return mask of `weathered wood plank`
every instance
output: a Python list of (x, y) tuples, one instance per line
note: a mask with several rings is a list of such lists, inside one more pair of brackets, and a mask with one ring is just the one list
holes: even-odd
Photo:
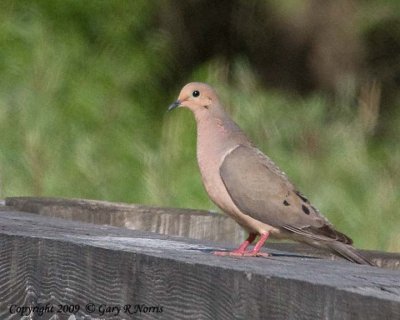
[[(6, 198), (5, 204), (12, 209), (71, 220), (129, 228), (135, 230), (149, 231), (162, 234), (183, 236), (195, 239), (209, 240), (215, 242), (224, 242), (234, 246), (244, 239), (243, 230), (231, 219), (225, 215), (199, 210), (153, 207), (133, 204), (115, 203), (101, 201), (77, 199), (24, 197)], [(274, 243), (269, 241), (266, 247), (298, 254), (320, 257), (328, 257), (332, 259), (341, 259), (324, 250), (319, 250), (303, 244), (283, 243)], [(400, 254), (375, 251), (362, 251), (365, 256), (375, 262), (377, 265), (392, 269), (400, 269)]]
[[(20, 319), (21, 316), (9, 313), (10, 304), (25, 306), (39, 303), (60, 304), (78, 304), (82, 308), (75, 316), (79, 319), (290, 319), (400, 319), (400, 272), (368, 266), (361, 266), (343, 261), (333, 261), (280, 255), (267, 258), (252, 258), (240, 259), (210, 255), (210, 251), (219, 249), (207, 242), (107, 226), (102, 226), (13, 211), (9, 208), (0, 212), (0, 319)], [(162, 308), (162, 312), (123, 314), (118, 317), (107, 314), (100, 316), (98, 312), (90, 314), (83, 309), (89, 303), (94, 303), (97, 310), (101, 304), (111, 305), (140, 304)], [(42, 317), (32, 317), (39, 319), (56, 319), (55, 314), (47, 313)], [(57, 315), (59, 319), (67, 319), (69, 315)]]
[(75, 199), (49, 198), (23, 197), (6, 198), (6, 205), (11, 206), (19, 211), (23, 211), (61, 218), (98, 224), (104, 224), (136, 230), (155, 232), (161, 234), (175, 235), (220, 242), (227, 242), (236, 244), (244, 240), (244, 232), (233, 220), (226, 216), (217, 213), (199, 210), (153, 207), (133, 204), (117, 203), (113, 203), (102, 201)]

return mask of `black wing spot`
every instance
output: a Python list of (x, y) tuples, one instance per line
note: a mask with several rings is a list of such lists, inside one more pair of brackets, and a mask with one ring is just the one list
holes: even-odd
[(302, 209), (305, 214), (309, 215), (310, 213), (309, 207), (308, 209), (305, 205), (302, 205)]
[(308, 203), (309, 203), (308, 199), (299, 192), (297, 191), (295, 191), (296, 194), (303, 202)]
[(284, 200), (283, 203), (285, 206), (289, 206), (291, 204), (286, 200)]

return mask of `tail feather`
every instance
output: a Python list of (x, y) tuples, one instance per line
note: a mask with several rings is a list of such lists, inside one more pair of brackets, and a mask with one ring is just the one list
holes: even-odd
[(360, 254), (357, 249), (356, 250), (353, 246), (340, 242), (338, 242), (334, 241), (336, 242), (331, 242), (327, 243), (328, 247), (335, 252), (346, 259), (355, 263), (366, 265), (376, 266), (374, 263)]

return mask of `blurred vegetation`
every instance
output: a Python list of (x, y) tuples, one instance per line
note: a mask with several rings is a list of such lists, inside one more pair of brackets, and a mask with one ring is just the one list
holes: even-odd
[[(358, 247), (400, 251), (400, 145), (399, 85), (400, 81), (400, 7), (397, 1), (326, 1), (325, 7), (318, 1), (252, 1), (90, 1), (68, 0), (16, 1), (2, 0), (0, 7), (0, 197), (30, 195), (88, 198), (166, 206), (189, 207), (216, 210), (202, 188), (195, 158), (195, 124), (192, 115), (184, 109), (166, 115), (166, 108), (176, 97), (184, 83), (194, 80), (208, 82), (216, 87), (233, 117), (261, 149), (279, 164), (292, 180), (339, 229), (352, 236)], [(214, 5), (215, 14), (204, 15)], [(345, 18), (347, 25), (337, 24)]]

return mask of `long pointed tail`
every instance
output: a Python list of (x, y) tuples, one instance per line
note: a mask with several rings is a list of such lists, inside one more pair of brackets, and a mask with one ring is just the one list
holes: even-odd
[(350, 245), (334, 241), (336, 242), (332, 242), (328, 243), (328, 247), (335, 252), (346, 259), (355, 263), (367, 265), (376, 266), (373, 262), (369, 260), (360, 254), (357, 249)]

